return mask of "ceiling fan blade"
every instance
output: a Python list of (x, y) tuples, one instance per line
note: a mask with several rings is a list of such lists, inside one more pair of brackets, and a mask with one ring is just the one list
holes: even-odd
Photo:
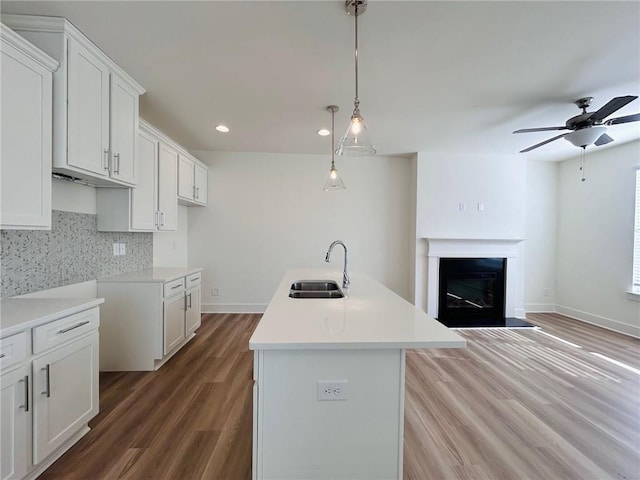
[(556, 140), (565, 136), (569, 133), (565, 133), (551, 138), (520, 151), (519, 153), (525, 153)]
[(611, 119), (605, 122), (607, 126), (608, 125), (611, 125), (640, 121), (640, 114), (634, 114), (632, 115), (624, 116)]
[(624, 96), (620, 97), (616, 97), (612, 99), (606, 104), (590, 116), (589, 119), (591, 123), (600, 121), (625, 106), (632, 101), (638, 98), (637, 96)]
[(520, 129), (513, 132), (511, 133), (521, 133), (534, 132), (545, 131), (562, 130), (569, 129), (565, 126), (560, 126), (556, 127), (546, 127), (536, 128)]
[(597, 146), (605, 145), (614, 141), (614, 139), (608, 135), (609, 134), (604, 133), (593, 143)]

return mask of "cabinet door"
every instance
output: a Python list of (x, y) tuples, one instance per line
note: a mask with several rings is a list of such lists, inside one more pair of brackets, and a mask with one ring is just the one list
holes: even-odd
[(185, 315), (186, 333), (188, 335), (194, 332), (201, 324), (201, 306), (200, 301), (201, 287), (199, 286), (186, 291), (186, 311)]
[(158, 167), (158, 141), (152, 136), (141, 130), (138, 135), (137, 148), (137, 158), (136, 158), (138, 173), (137, 183), (135, 188), (131, 189), (131, 228), (137, 230), (156, 230), (158, 221), (157, 204), (158, 192), (157, 187)]
[(111, 176), (115, 179), (135, 185), (136, 181), (136, 141), (138, 130), (138, 94), (125, 82), (115, 74), (111, 74), (111, 87), (110, 91), (111, 105), (110, 115), (111, 149)]
[(164, 301), (164, 355), (168, 354), (177, 346), (185, 340), (185, 307), (186, 299), (184, 295), (179, 295), (170, 299)]
[(194, 162), (188, 157), (180, 153), (178, 161), (178, 196), (187, 200), (194, 200), (194, 191), (195, 187), (194, 180)]
[(0, 154), (1, 183), (0, 188), (0, 222), (3, 228), (51, 229), (51, 171), (52, 139), (52, 76), (51, 72), (12, 46), (3, 42), (1, 60), (1, 88), (0, 107), (1, 111)]
[(28, 463), (28, 453), (31, 440), (29, 433), (29, 379), (28, 368), (25, 366), (4, 374), (0, 378), (0, 420), (2, 427), (0, 431), (1, 435), (0, 442), (2, 446), (0, 454), (0, 479), (5, 480), (21, 479), (26, 474)]
[(68, 143), (67, 164), (85, 170), (99, 176), (109, 176), (109, 72), (106, 66), (90, 52), (73, 40), (69, 38), (68, 45)]
[(207, 193), (208, 180), (207, 175), (208, 173), (206, 168), (204, 168), (198, 164), (194, 164), (194, 175), (195, 195), (194, 200), (198, 203), (207, 205)]
[(92, 418), (98, 413), (99, 394), (98, 389), (98, 333), (95, 332), (34, 359), (32, 363), (34, 381), (33, 404), (34, 415), (33, 420), (33, 463), (37, 464), (82, 428)]
[(177, 230), (177, 181), (178, 175), (177, 171), (178, 159), (178, 155), (177, 151), (168, 145), (161, 142), (159, 146), (158, 189), (158, 209), (160, 213), (159, 230)]

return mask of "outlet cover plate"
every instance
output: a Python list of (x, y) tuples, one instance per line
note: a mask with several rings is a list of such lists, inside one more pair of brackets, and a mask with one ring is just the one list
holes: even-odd
[(317, 382), (317, 401), (343, 401), (348, 400), (348, 380), (320, 381)]

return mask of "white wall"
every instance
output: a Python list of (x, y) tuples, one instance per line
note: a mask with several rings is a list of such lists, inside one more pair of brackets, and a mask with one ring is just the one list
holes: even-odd
[[(472, 156), (418, 153), (417, 228), (417, 237), (468, 238), (520, 238), (524, 237), (525, 211), (526, 161), (522, 156), (512, 155), (476, 155)], [(478, 211), (478, 204), (483, 204), (483, 211)], [(460, 204), (464, 204), (464, 210), (460, 211)]]
[[(335, 250), (330, 266), (324, 262), (324, 254), (332, 240), (341, 239), (348, 245), (350, 269), (368, 274), (404, 297), (409, 298), (409, 252), (411, 225), (411, 163), (407, 158), (378, 156), (362, 158), (354, 157), (336, 159), (337, 168), (347, 187), (347, 191), (323, 192), (322, 188), (329, 168), (329, 155), (262, 154), (255, 153), (193, 152), (199, 159), (209, 165), (209, 207), (189, 211), (188, 264), (203, 266), (203, 309), (220, 311), (261, 311), (269, 301), (284, 272), (289, 268), (312, 267), (342, 269), (343, 258), (341, 249)], [(211, 288), (220, 288), (220, 296), (213, 298)]]
[(601, 151), (589, 150), (586, 157), (585, 182), (580, 182), (579, 162), (578, 158), (562, 162), (559, 167), (558, 190), (557, 305), (558, 312), (613, 329), (640, 336), (640, 303), (631, 301), (625, 292), (630, 288), (632, 272), (633, 226), (635, 177), (634, 168), (640, 160), (640, 142), (637, 141)]
[(188, 220), (189, 210), (197, 207), (187, 207), (179, 204), (178, 209), (178, 223), (176, 231), (168, 231), (158, 232), (153, 234), (153, 267), (184, 267), (188, 266)]
[(556, 300), (556, 280), (555, 276), (556, 262), (557, 216), (557, 187), (558, 163), (543, 161), (529, 161), (527, 165), (525, 232), (526, 237), (524, 266), (525, 270), (525, 311), (530, 312), (554, 312)]
[[(519, 155), (472, 155), (453, 155), (418, 152), (417, 157), (417, 169), (415, 263), (414, 285), (415, 305), (427, 311), (427, 242), (423, 238), (492, 239), (511, 239), (524, 238), (525, 228), (525, 195), (527, 176), (527, 161)], [(518, 298), (523, 294), (524, 268), (518, 278)], [(519, 248), (519, 256), (524, 256), (524, 245)], [(518, 306), (524, 301), (518, 299)], [(482, 211), (477, 208), (480, 203)]]

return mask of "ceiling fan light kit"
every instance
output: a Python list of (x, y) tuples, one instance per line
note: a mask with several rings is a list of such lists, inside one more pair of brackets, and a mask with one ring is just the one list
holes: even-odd
[(359, 109), (358, 82), (358, 16), (365, 12), (367, 7), (367, 0), (345, 0), (346, 13), (354, 16), (355, 24), (355, 90), (354, 109), (348, 126), (336, 149), (337, 155), (351, 155), (356, 156), (369, 155), (373, 155), (377, 152), (370, 138), (362, 116)]
[(521, 129), (512, 133), (520, 133), (559, 130), (570, 130), (570, 132), (561, 134), (524, 149), (519, 152), (524, 153), (561, 138), (565, 139), (574, 145), (583, 149), (592, 144), (598, 146), (611, 143), (614, 139), (607, 134), (607, 126), (631, 122), (640, 121), (640, 114), (629, 115), (605, 120), (607, 117), (639, 97), (628, 95), (613, 98), (602, 107), (594, 112), (586, 112), (594, 97), (583, 97), (574, 102), (583, 112), (567, 120), (564, 126)]

